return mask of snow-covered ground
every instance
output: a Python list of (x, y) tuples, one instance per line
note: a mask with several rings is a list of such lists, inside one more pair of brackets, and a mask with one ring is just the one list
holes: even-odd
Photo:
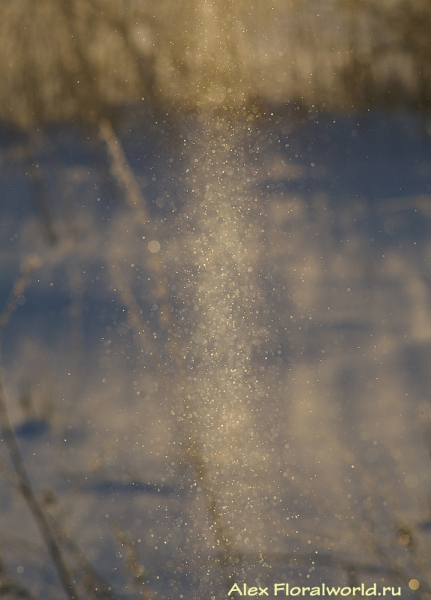
[[(188, 117), (173, 125), (159, 117), (126, 115), (115, 127), (154, 224), (150, 237), (137, 209), (131, 206), (97, 130), (83, 132), (69, 127), (52, 128), (29, 139), (3, 130), (0, 160), (1, 303), (5, 303), (25, 257), (35, 254), (42, 260), (6, 329), (3, 342), (3, 365), (8, 407), (34, 488), (63, 531), (79, 546), (119, 598), (139, 598), (143, 583), (133, 584), (132, 550), (147, 571), (150, 589), (162, 600), (226, 598), (222, 569), (217, 564), (216, 524), (209, 508), (208, 494), (216, 500), (223, 533), (241, 561), (233, 568), (232, 584), (273, 588), (278, 581), (303, 586), (367, 584), (402, 586), (404, 597), (409, 597), (408, 578), (421, 580), (420, 559), (429, 559), (431, 412), (430, 394), (431, 328), (431, 143), (426, 115), (376, 112), (352, 115), (300, 114), (287, 110), (262, 119)], [(61, 598), (62, 592), (35, 525), (18, 490), (2, 478), (0, 523), (2, 559), (16, 578), (42, 599)], [(185, 449), (190, 436), (194, 436), (205, 471), (204, 483), (198, 481)], [(167, 290), (154, 263), (159, 256), (166, 270)], [(167, 322), (161, 314), (169, 301), (174, 310)]]

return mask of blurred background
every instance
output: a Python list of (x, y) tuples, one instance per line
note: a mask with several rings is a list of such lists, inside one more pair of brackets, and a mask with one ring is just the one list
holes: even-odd
[[(0, 13), (0, 296), (5, 307), (13, 286), (30, 264), (39, 265), (27, 286), (11, 297), (15, 312), (5, 326), (2, 347), (3, 388), (11, 425), (1, 416), (0, 596), (7, 598), (209, 598), (226, 598), (233, 584), (266, 587), (282, 581), (298, 586), (348, 586), (386, 586), (408, 598), (431, 599), (430, 497), (431, 219), (431, 6), (424, 0), (255, 0), (251, 1), (172, 0), (1, 0)], [(39, 512), (33, 510), (9, 439), (17, 439)], [(55, 552), (40, 531), (44, 517)]]
[(32, 124), (76, 120), (94, 121), (127, 104), (146, 102), (172, 110), (200, 109), (225, 105), (233, 106), (253, 102), (274, 106), (295, 102), (305, 107), (314, 106), (327, 111), (406, 106), (425, 109), (429, 103), (429, 5), (424, 1), (383, 0), (379, 2), (334, 0), (328, 2), (291, 0), (249, 3), (224, 1), (179, 3), (126, 1), (58, 2), (5, 1), (2, 5), (1, 115), (5, 122), (27, 127)]

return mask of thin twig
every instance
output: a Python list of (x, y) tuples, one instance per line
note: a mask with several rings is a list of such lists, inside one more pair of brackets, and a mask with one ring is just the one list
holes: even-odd
[(27, 600), (41, 600), (34, 595), (19, 583), (15, 579), (7, 569), (4, 564), (0, 558), (0, 597), (9, 596), (10, 594), (18, 598), (23, 598)]
[(18, 299), (23, 294), (29, 283), (32, 273), (42, 264), (38, 256), (30, 256), (24, 262), (21, 269), (21, 276), (16, 280), (3, 311), (0, 316), (0, 345), (4, 328), (7, 324), (18, 305)]
[(123, 549), (123, 554), (125, 554), (125, 567), (132, 577), (134, 585), (138, 587), (142, 600), (155, 600), (156, 596), (151, 590), (147, 573), (144, 567), (139, 560), (138, 554), (136, 550), (136, 546), (131, 534), (123, 530), (117, 523), (113, 522), (110, 525), (110, 529)]
[(51, 214), (49, 203), (46, 196), (47, 192), (43, 179), (40, 166), (33, 165), (36, 161), (34, 157), (30, 155), (28, 162), (27, 168), (34, 192), (32, 196), (34, 199), (40, 222), (40, 226), (44, 237), (48, 245), (52, 247), (57, 243), (59, 238)]
[[(361, 525), (348, 518), (345, 512), (343, 517), (358, 539), (362, 541), (368, 553), (372, 553), (376, 557), (383, 567), (382, 569), (403, 583), (408, 584), (412, 577), (405, 567), (398, 564), (394, 558), (383, 545), (381, 540), (375, 532), (364, 530)], [(319, 506), (324, 507), (328, 513), (336, 517), (340, 512), (340, 507), (333, 504), (328, 497), (320, 494), (302, 477), (298, 470), (295, 470), (295, 478), (291, 480), (302, 490), (306, 490), (308, 494), (314, 498)], [(356, 458), (340, 443), (340, 449), (344, 449), (343, 457), (350, 462), (354, 459), (356, 468), (361, 471), (362, 478), (361, 481), (363, 488), (368, 493), (372, 493), (375, 489), (376, 483), (370, 475), (359, 464)], [(421, 593), (426, 594), (431, 594), (431, 588), (425, 577), (420, 581)], [(343, 559), (334, 557), (333, 564), (343, 565)], [(360, 570), (359, 565), (355, 570)], [(352, 564), (351, 560), (348, 564)]]
[[(18, 478), (18, 487), (38, 527), (56, 569), (63, 588), (69, 600), (78, 600), (71, 576), (65, 563), (61, 549), (33, 490), (17, 440), (9, 419), (2, 375), (0, 368), (0, 426), (9, 456)], [(0, 347), (3, 332), (18, 304), (18, 299), (24, 292), (30, 280), (32, 272), (40, 265), (40, 260), (36, 258), (31, 258), (23, 264), (20, 276), (14, 285), (4, 310), (0, 317)]]
[(83, 585), (92, 598), (99, 600), (116, 600), (116, 596), (109, 582), (89, 563), (83, 550), (71, 537), (68, 533), (62, 530), (57, 523), (55, 530), (58, 537), (70, 552), (77, 563), (84, 577)]
[(9, 467), (4, 461), (0, 459), (0, 474), (6, 479), (14, 486), (19, 488), (19, 482), (20, 484), (19, 478), (13, 470), (9, 468)]
[(153, 224), (140, 189), (132, 170), (129, 165), (120, 141), (113, 130), (109, 121), (105, 119), (100, 122), (99, 130), (101, 139), (105, 142), (111, 161), (111, 170), (117, 181), (124, 189), (127, 204), (134, 212), (148, 243), (146, 261), (153, 276), (152, 281), (153, 285), (152, 294), (159, 304), (158, 315), (158, 320), (163, 329), (171, 329), (173, 333), (172, 344), (175, 344), (176, 338), (175, 333), (176, 329), (172, 314), (172, 310), (165, 266), (160, 249), (157, 245), (157, 236), (156, 229)]

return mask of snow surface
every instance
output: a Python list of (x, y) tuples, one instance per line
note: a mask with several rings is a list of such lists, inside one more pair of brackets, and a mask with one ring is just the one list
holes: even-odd
[[(299, 115), (290, 110), (257, 120), (188, 117), (174, 124), (159, 117), (128, 114), (115, 126), (155, 227), (150, 240), (109, 165), (109, 157), (96, 129), (84, 133), (71, 127), (55, 127), (30, 138), (2, 131), (0, 163), (1, 300), (4, 305), (25, 256), (36, 253), (42, 261), (3, 336), (3, 367), (9, 410), (35, 491), (46, 499), (47, 506), (120, 598), (141, 598), (124, 563), (127, 550), (117, 531), (129, 532), (153, 590), (159, 599), (226, 598), (205, 496), (184, 451), (189, 434), (197, 438), (211, 491), (218, 503), (226, 535), (244, 557), (232, 582), (269, 586), (284, 580), (296, 585), (347, 585), (350, 564), (361, 582), (396, 586), (374, 542), (392, 552), (392, 564), (409, 569), (406, 543), (394, 543), (394, 526), (416, 528), (426, 556), (428, 542), (431, 430), (430, 377), (431, 343), (431, 143), (426, 115), (374, 112), (352, 115)], [(63, 597), (35, 525), (18, 491), (2, 478), (0, 523), (2, 558), (16, 577), (43, 599)], [(174, 331), (163, 327), (159, 305), (166, 300), (149, 266), (152, 254), (165, 264)], [(181, 357), (172, 352), (173, 339), (179, 340)], [(403, 581), (403, 596), (411, 594)]]

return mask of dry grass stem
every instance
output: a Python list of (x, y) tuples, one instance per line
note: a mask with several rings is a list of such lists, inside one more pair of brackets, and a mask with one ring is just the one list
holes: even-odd
[[(15, 470), (19, 490), (31, 513), (40, 532), (55, 567), (64, 591), (69, 600), (79, 600), (69, 571), (66, 565), (62, 551), (54, 533), (49, 524), (46, 516), (39, 503), (33, 490), (17, 440), (9, 419), (2, 375), (0, 370), (0, 427), (11, 462)], [(36, 268), (41, 264), (37, 258), (29, 258), (23, 265), (21, 275), (14, 285), (6, 306), (0, 317), (0, 343), (4, 329), (17, 306), (18, 299), (24, 292), (30, 281), (31, 275)]]
[(131, 575), (133, 583), (139, 591), (142, 600), (155, 600), (156, 596), (150, 587), (148, 576), (145, 568), (140, 561), (136, 548), (136, 543), (131, 534), (125, 531), (115, 522), (110, 522), (110, 528), (121, 547), (123, 552), (125, 567), (128, 573)]
[[(234, 566), (240, 562), (239, 552), (224, 524), (224, 518), (215, 495), (205, 462), (199, 434), (199, 428), (192, 403), (193, 392), (187, 379), (188, 368), (184, 358), (185, 353), (180, 342), (173, 316), (173, 312), (162, 254), (158, 252), (147, 256), (147, 267), (151, 275), (151, 281), (155, 282), (152, 293), (159, 307), (157, 314), (159, 325), (168, 335), (167, 344), (178, 382), (181, 402), (176, 408), (176, 416), (185, 415), (177, 421), (177, 427), (181, 432), (182, 446), (185, 450), (187, 459), (192, 469), (206, 505), (212, 533), (216, 539), (219, 550), (217, 561), (221, 567), (226, 589), (230, 589)], [(118, 268), (111, 268), (113, 283), (128, 311), (129, 324), (134, 330), (138, 346), (142, 349), (172, 402), (177, 402), (178, 392), (170, 382), (171, 378), (161, 360), (163, 353), (153, 340), (143, 320), (139, 306), (129, 285)], [(154, 239), (155, 230), (145, 205), (145, 201), (131, 169), (128, 164), (120, 141), (114, 132), (109, 122), (105, 120), (100, 125), (100, 134), (107, 146), (111, 160), (111, 169), (119, 184), (125, 191), (128, 205), (135, 211), (147, 239)]]

